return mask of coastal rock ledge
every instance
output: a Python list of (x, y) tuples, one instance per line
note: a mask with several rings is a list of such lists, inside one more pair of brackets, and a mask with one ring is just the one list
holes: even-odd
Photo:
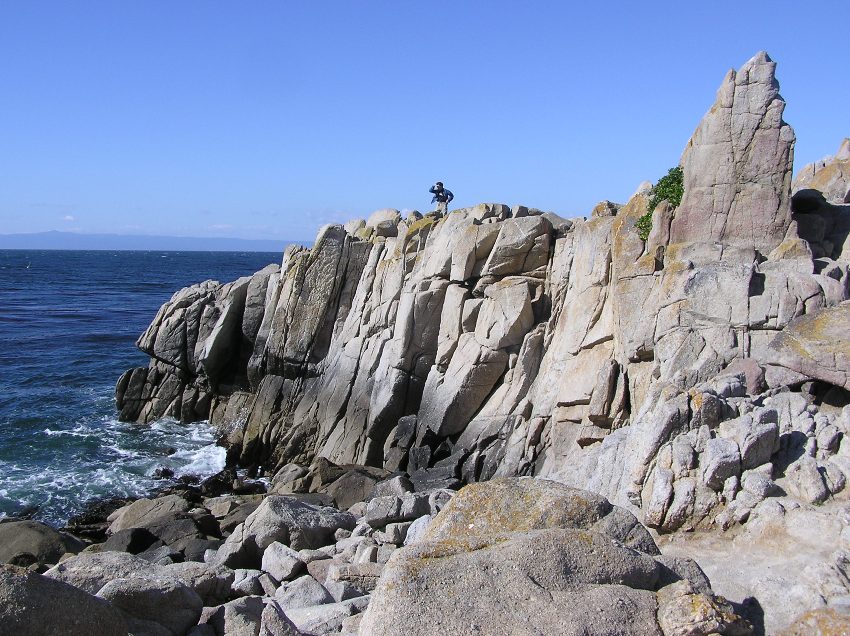
[[(792, 187), (794, 132), (785, 121), (774, 61), (761, 52), (726, 77), (681, 156), (684, 192), (678, 207), (664, 200), (655, 208), (646, 240), (636, 227), (651, 198), (645, 187), (624, 204), (601, 202), (588, 216), (568, 219), (533, 208), (486, 203), (440, 215), (380, 210), (367, 219), (322, 227), (312, 248), (287, 247), (281, 263), (225, 285), (209, 280), (176, 292), (137, 342), (152, 362), (121, 375), (115, 393), (121, 419), (145, 424), (166, 416), (185, 421), (209, 419), (227, 450), (228, 471), (216, 478), (227, 492), (238, 468), (269, 479), (269, 494), (222, 493), (201, 489), (183, 500), (142, 500), (110, 516), (111, 553), (91, 546), (47, 573), (110, 602), (135, 633), (208, 634), (346, 633), (375, 634), (774, 634), (811, 625), (850, 625), (850, 518), (846, 485), (850, 469), (850, 276), (850, 224), (846, 141), (836, 156), (805, 169)], [(166, 570), (194, 562), (216, 574), (155, 570), (106, 582), (109, 570), (133, 573), (140, 563), (88, 563), (107, 554), (122, 554)], [(81, 583), (89, 566), (98, 572), (97, 586)], [(165, 602), (176, 609), (167, 617), (153, 610)]]

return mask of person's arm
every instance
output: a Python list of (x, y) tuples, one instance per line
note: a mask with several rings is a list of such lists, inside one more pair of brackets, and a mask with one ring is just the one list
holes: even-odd
[(447, 197), (447, 203), (452, 201), (453, 199), (453, 194), (451, 191), (447, 190), (445, 190), (445, 193)]
[(430, 187), (429, 192), (433, 194), (437, 194), (436, 186), (431, 186), (431, 189)]

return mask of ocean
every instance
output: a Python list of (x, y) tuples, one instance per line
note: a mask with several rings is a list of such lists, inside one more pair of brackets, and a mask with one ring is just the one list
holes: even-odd
[(160, 467), (172, 469), (177, 477), (186, 475), (209, 476), (224, 468), (225, 451), (214, 444), (214, 435), (207, 422), (184, 424), (166, 418), (147, 426), (117, 421), (113, 386), (127, 368), (147, 365), (149, 358), (135, 348), (135, 342), (163, 304), (180, 288), (209, 279), (227, 282), (281, 260), (281, 253), (194, 252), (56, 251), (0, 250), (0, 517), (26, 515), (59, 527), (93, 500), (117, 496), (141, 496), (167, 484), (153, 474)]

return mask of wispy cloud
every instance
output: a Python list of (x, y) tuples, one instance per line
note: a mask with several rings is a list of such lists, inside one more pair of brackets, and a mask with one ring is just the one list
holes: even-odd
[(228, 224), (214, 224), (209, 226), (208, 225), (208, 229), (213, 230), (226, 230), (231, 229), (234, 227), (232, 225)]
[(72, 215), (69, 214), (62, 217), (62, 220), (66, 222), (72, 222), (76, 220), (76, 218)]

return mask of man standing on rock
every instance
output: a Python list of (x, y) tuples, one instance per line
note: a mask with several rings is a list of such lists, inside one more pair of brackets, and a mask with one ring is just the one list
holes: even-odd
[(433, 194), (432, 203), (436, 202), (437, 206), (436, 210), (441, 216), (447, 214), (447, 204), (453, 200), (453, 194), (449, 189), (444, 188), (443, 183), (438, 181), (435, 185), (430, 188), (429, 192)]

